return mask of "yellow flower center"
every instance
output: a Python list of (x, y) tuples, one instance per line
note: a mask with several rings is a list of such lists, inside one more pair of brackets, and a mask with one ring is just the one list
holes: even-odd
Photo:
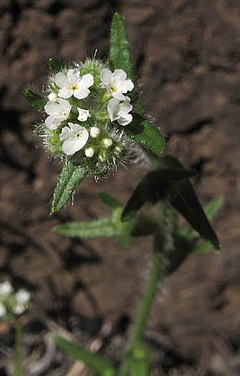
[(74, 90), (78, 89), (78, 85), (76, 84), (74, 84), (70, 86), (71, 91), (72, 90)]

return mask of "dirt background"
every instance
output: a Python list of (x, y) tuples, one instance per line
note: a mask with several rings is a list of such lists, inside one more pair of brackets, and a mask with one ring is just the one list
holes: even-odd
[[(23, 320), (25, 331), (25, 375), (65, 375), (72, 366), (72, 360), (54, 348), (48, 336), (48, 329), (57, 325), (69, 331), (83, 344), (89, 346), (94, 339), (98, 339), (104, 353), (114, 360), (119, 359), (143, 289), (151, 246), (147, 240), (136, 241), (129, 249), (123, 249), (118, 240), (80, 241), (61, 238), (51, 232), (52, 226), (70, 220), (94, 219), (108, 212), (95, 196), (97, 190), (113, 192), (121, 199), (127, 199), (142, 174), (141, 166), (132, 165), (97, 184), (91, 179), (84, 182), (75, 198), (74, 206), (69, 205), (58, 215), (49, 218), (49, 204), (60, 166), (49, 158), (32, 134), (33, 126), (42, 117), (29, 107), (22, 95), (22, 88), (29, 83), (40, 91), (48, 76), (47, 59), (55, 56), (68, 62), (84, 60), (86, 56), (93, 56), (96, 50), (98, 58), (107, 57), (111, 16), (116, 9), (124, 16), (135, 62), (142, 85), (144, 101), (148, 112), (162, 129), (167, 139), (170, 152), (178, 157), (187, 166), (198, 171), (197, 189), (203, 203), (216, 196), (224, 196), (225, 204), (215, 224), (222, 246), (222, 255), (193, 255), (161, 286), (145, 338), (155, 352), (156, 360), (153, 375), (172, 375), (236, 376), (240, 374), (240, 251), (238, 245), (240, 238), (239, 223), (240, 97), (239, 84), (240, 62), (240, 9), (238, 0), (133, 0), (129, 1), (81, 0), (0, 0), (0, 120), (0, 262), (1, 280), (10, 279), (17, 288), (24, 287), (31, 291), (34, 303), (31, 313)], [(11, 375), (11, 364), (13, 333), (10, 327), (2, 325), (0, 329), (1, 349), (0, 375)], [(84, 375), (79, 369), (73, 375)]]

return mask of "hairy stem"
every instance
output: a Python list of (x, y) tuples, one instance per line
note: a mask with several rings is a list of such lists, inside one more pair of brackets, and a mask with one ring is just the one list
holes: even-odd
[(20, 323), (18, 319), (17, 318), (14, 320), (15, 328), (15, 345), (14, 364), (14, 376), (23, 376), (22, 367), (22, 328)]

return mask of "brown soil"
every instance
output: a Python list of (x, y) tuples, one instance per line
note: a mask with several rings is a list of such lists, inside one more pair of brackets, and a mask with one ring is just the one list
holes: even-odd
[[(51, 231), (52, 226), (70, 220), (93, 219), (108, 212), (95, 196), (97, 190), (113, 192), (121, 199), (126, 201), (143, 171), (134, 164), (97, 184), (91, 178), (84, 183), (75, 198), (74, 206), (69, 205), (58, 215), (49, 218), (49, 203), (60, 167), (48, 158), (32, 134), (32, 127), (41, 117), (28, 106), (22, 94), (22, 88), (29, 83), (39, 90), (48, 77), (47, 61), (49, 57), (56, 56), (68, 62), (82, 60), (96, 51), (99, 58), (107, 56), (110, 21), (114, 10), (118, 10), (124, 15), (136, 65), (142, 84), (146, 108), (167, 137), (170, 152), (180, 158), (186, 165), (198, 171), (197, 187), (202, 203), (221, 194), (225, 199), (224, 208), (215, 223), (222, 245), (222, 253), (219, 257), (211, 254), (191, 256), (160, 290), (146, 337), (155, 352), (157, 362), (153, 375), (193, 375), (236, 376), (240, 374), (240, 330), (240, 252), (237, 244), (240, 239), (239, 222), (240, 98), (239, 94), (240, 52), (239, 25), (239, 0), (134, 0), (130, 1), (84, 0), (0, 0), (0, 51), (0, 98), (1, 104), (0, 149), (0, 260), (1, 280), (10, 279), (16, 287), (26, 287), (31, 291), (34, 302), (33, 308), (25, 321), (26, 375), (65, 375), (73, 361), (52, 347), (47, 340), (48, 328), (58, 325), (72, 332), (82, 344), (89, 345), (94, 338), (102, 338), (103, 351), (115, 360), (119, 358), (141, 294), (151, 247), (147, 240), (137, 241), (125, 250), (118, 240), (83, 241), (60, 238)], [(0, 326), (2, 349), (0, 375), (8, 375), (13, 338), (11, 328)], [(44, 365), (45, 354), (50, 355), (50, 361)]]

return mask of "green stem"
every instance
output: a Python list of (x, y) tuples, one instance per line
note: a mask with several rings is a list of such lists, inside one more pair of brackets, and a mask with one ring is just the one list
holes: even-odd
[(133, 330), (131, 342), (131, 347), (134, 348), (138, 344), (142, 342), (144, 335), (144, 333), (150, 313), (152, 306), (153, 305), (158, 288), (158, 284), (160, 279), (163, 275), (163, 269), (161, 253), (156, 249), (154, 249), (151, 260), (150, 277), (148, 283), (140, 308)]
[(154, 241), (153, 252), (151, 257), (150, 274), (146, 290), (141, 303), (130, 341), (130, 345), (125, 353), (124, 359), (120, 369), (119, 376), (128, 376), (129, 374), (128, 354), (137, 350), (142, 343), (144, 338), (144, 334), (145, 330), (155, 298), (157, 293), (159, 281), (164, 278), (166, 270), (166, 260), (164, 254), (165, 245), (164, 242), (164, 233), (166, 210), (167, 208), (164, 202), (158, 205), (158, 217), (159, 229), (157, 229), (154, 235)]
[(23, 340), (22, 327), (17, 317), (14, 321), (15, 327), (15, 345), (14, 364), (14, 376), (23, 376), (22, 367), (22, 352)]

